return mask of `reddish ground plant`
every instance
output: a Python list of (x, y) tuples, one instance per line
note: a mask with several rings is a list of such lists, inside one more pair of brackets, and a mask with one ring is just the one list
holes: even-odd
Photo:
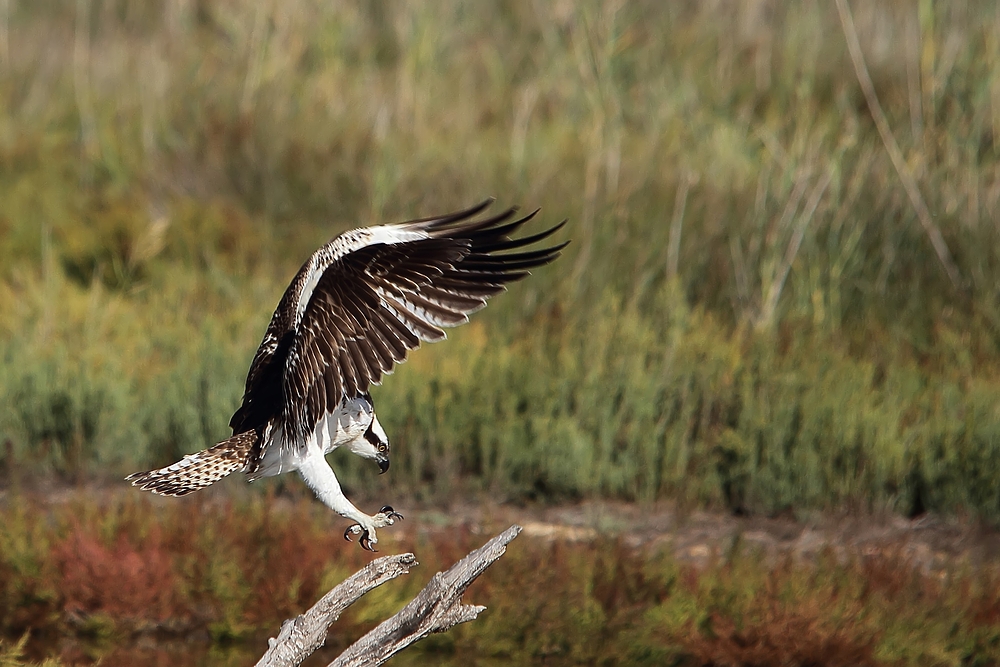
[(776, 665), (843, 667), (882, 664), (875, 657), (878, 633), (870, 628), (850, 622), (838, 622), (830, 618), (828, 611), (813, 601), (791, 607), (773, 599), (759, 599), (759, 610), (748, 618), (735, 618), (731, 615), (715, 612), (709, 613), (699, 627), (692, 623), (675, 639), (696, 664), (726, 666), (762, 667)]
[(183, 588), (173, 568), (173, 554), (165, 548), (159, 529), (154, 526), (139, 544), (134, 544), (127, 534), (118, 534), (110, 546), (104, 544), (92, 533), (78, 525), (67, 537), (53, 546), (52, 557), (60, 576), (58, 588), (62, 596), (62, 606), (65, 613), (71, 615), (102, 613), (114, 619), (161, 623), (185, 615)]

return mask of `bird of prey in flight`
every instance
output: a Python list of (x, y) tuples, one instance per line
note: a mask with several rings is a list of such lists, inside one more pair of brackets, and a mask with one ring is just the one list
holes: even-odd
[(134, 474), (125, 479), (141, 489), (168, 496), (182, 496), (210, 485), (238, 469), (254, 479), (297, 470), (322, 503), (354, 522), (345, 532), (346, 540), (357, 534), (363, 548), (374, 551), (377, 530), (403, 518), (388, 505), (372, 516), (361, 512), (347, 499), (324, 455), (341, 446), (377, 462), (382, 473), (389, 468), (390, 444), (377, 418), (369, 389), (424, 341), (444, 340), (444, 328), (462, 324), (492, 296), (505, 290), (504, 285), (528, 275), (528, 269), (553, 261), (568, 242), (540, 248), (527, 249), (555, 233), (565, 222), (531, 236), (511, 238), (537, 211), (517, 219), (515, 208), (491, 217), (477, 217), (492, 203), (490, 199), (469, 209), (443, 216), (352, 230), (338, 236), (315, 252), (303, 265), (281, 298), (249, 370), (241, 405), (231, 419), (232, 437), (163, 468)]

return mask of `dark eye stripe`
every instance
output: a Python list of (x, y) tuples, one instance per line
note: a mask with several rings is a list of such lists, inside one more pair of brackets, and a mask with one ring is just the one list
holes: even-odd
[(379, 438), (374, 434), (371, 424), (364, 434), (364, 438), (373, 445), (377, 446), (379, 443)]

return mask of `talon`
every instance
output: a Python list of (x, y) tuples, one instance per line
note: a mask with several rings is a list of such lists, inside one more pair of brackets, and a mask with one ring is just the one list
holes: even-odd
[(402, 520), (405, 517), (396, 511), (389, 505), (382, 507), (380, 513), (385, 515), (390, 521), (396, 519)]
[(363, 530), (360, 524), (353, 524), (346, 529), (344, 533), (344, 539), (350, 542), (352, 539), (351, 535), (355, 535), (359, 533)]
[(371, 542), (369, 538), (369, 534), (367, 530), (364, 530), (359, 542), (363, 548), (373, 553), (377, 553), (377, 550), (373, 547)]

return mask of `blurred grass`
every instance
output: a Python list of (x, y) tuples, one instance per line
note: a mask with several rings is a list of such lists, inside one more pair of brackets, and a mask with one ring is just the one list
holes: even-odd
[[(159, 465), (224, 437), (253, 351), (286, 283), (311, 251), (346, 227), (454, 210), (494, 193), (505, 204), (542, 205), (544, 220), (571, 219), (566, 256), (497, 300), (446, 344), (421, 350), (374, 394), (394, 447), (393, 491), (440, 499), (461, 490), (500, 498), (664, 497), (751, 513), (835, 507), (962, 511), (1000, 522), (998, 226), (1000, 191), (1000, 18), (993, 2), (855, 2), (853, 9), (868, 63), (891, 127), (962, 275), (961, 288), (950, 285), (884, 151), (851, 69), (835, 10), (823, 3), (399, 3), (358, 8), (299, 0), (284, 3), (79, 1), (14, 3), (0, 19), (0, 411), (0, 463), (9, 475), (54, 473), (71, 480)], [(349, 487), (370, 480), (372, 467), (342, 456), (337, 465)]]

